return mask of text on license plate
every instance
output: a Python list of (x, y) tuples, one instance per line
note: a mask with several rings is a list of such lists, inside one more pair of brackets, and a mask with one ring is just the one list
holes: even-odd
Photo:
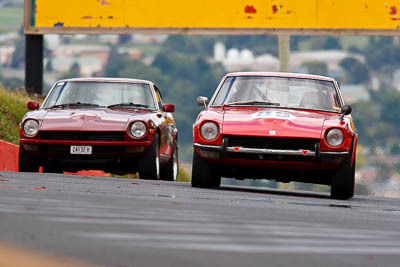
[(71, 146), (70, 149), (70, 153), (73, 154), (78, 154), (91, 155), (92, 153), (92, 146)]

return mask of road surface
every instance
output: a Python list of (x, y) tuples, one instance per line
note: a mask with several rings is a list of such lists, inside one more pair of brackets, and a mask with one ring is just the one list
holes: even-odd
[(223, 187), (217, 190), (196, 189), (185, 183), (52, 174), (20, 173), (1, 172), (0, 177), (0, 243), (16, 245), (35, 251), (42, 251), (100, 266), (209, 266), (294, 266), (298, 267), (327, 266), (400, 266), (400, 199), (395, 199), (357, 196), (349, 201), (331, 200), (328, 194), (253, 188)]

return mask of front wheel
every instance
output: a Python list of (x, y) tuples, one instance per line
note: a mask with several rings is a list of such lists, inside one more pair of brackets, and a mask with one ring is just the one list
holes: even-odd
[(178, 174), (179, 165), (178, 162), (178, 147), (176, 143), (175, 142), (174, 149), (172, 155), (167, 164), (161, 171), (161, 178), (166, 181), (176, 181)]
[(199, 156), (194, 151), (193, 155), (193, 159), (192, 174), (191, 183), (192, 187), (206, 188), (219, 187), (221, 183), (221, 176), (214, 171), (211, 165), (211, 164), (206, 161)]
[(352, 157), (352, 148), (349, 154), (344, 162), (340, 166), (332, 177), (331, 188), (331, 198), (335, 199), (344, 200), (350, 199), (354, 196), (355, 182), (355, 163), (351, 167)]
[(139, 162), (139, 173), (140, 179), (149, 180), (159, 180), (160, 178), (160, 161), (159, 144), (159, 140), (158, 135), (157, 133), (154, 137), (152, 145), (149, 148), (145, 153), (143, 157)]
[(18, 160), (19, 168), (19, 172), (38, 172), (39, 170), (39, 164), (31, 157), (22, 144), (20, 144), (19, 147), (19, 162)]

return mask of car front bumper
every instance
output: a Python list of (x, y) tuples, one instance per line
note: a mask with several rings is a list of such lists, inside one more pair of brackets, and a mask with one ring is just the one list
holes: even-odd
[(268, 149), (222, 146), (207, 145), (195, 143), (194, 146), (196, 152), (203, 158), (218, 164), (225, 165), (230, 165), (259, 168), (267, 167), (282, 168), (290, 168), (294, 169), (298, 168), (309, 169), (335, 169), (349, 155), (349, 151), (320, 151), (319, 147), (314, 151), (301, 149), (297, 150)]
[[(153, 143), (150, 141), (114, 141), (110, 142), (104, 141), (85, 141), (47, 140), (21, 139), (20, 145), (23, 145), (27, 152), (38, 159), (43, 159), (51, 157), (54, 158), (72, 158), (70, 159), (79, 158), (83, 158), (87, 159), (96, 158), (125, 157), (130, 157), (141, 154)], [(82, 155), (70, 154), (70, 146), (92, 146), (92, 154), (88, 155)]]

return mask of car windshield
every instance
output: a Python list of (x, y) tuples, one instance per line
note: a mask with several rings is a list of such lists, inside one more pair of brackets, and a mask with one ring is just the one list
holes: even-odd
[(75, 81), (73, 82), (61, 82), (57, 84), (51, 92), (46, 102), (43, 106), (44, 108), (59, 107), (85, 107), (89, 106), (94, 107), (98, 106), (103, 107), (108, 107), (131, 108), (129, 107), (155, 109), (155, 105), (153, 100), (153, 96), (149, 85), (144, 83), (105, 82), (97, 82)]
[(213, 102), (211, 106), (220, 106), (224, 105), (237, 106), (267, 106), (285, 108), (311, 109), (318, 110), (324, 110), (336, 112), (340, 111), (340, 103), (334, 83), (330, 81), (303, 78), (281, 77), (251, 76), (238, 76), (236, 77), (228, 77), (224, 82)]

